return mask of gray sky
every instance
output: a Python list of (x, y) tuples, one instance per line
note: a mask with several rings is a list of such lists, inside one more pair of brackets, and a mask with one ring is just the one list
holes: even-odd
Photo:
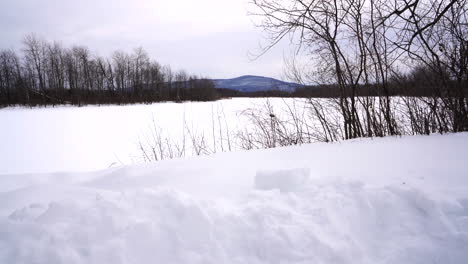
[(57, 40), (68, 46), (75, 44), (85, 45), (98, 54), (107, 56), (117, 49), (128, 51), (140, 46), (147, 50), (151, 56), (162, 64), (169, 64), (175, 69), (183, 68), (190, 72), (213, 78), (228, 78), (248, 74), (269, 76), (281, 79), (283, 54), (288, 52), (288, 46), (286, 41), (259, 59), (252, 62), (247, 53), (258, 53), (260, 43), (264, 42), (261, 30), (253, 26), (252, 17), (247, 16), (248, 0), (75, 0), (0, 0), (0, 48), (19, 48), (23, 37), (27, 34), (33, 32), (47, 40)]

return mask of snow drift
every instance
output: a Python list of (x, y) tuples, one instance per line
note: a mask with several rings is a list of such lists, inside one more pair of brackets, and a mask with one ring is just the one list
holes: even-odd
[(334, 144), (315, 144), (268, 150), (219, 154), (207, 157), (166, 161), (144, 166), (124, 167), (89, 173), (0, 175), (0, 263), (425, 263), (466, 263), (468, 256), (468, 133), (441, 136), (390, 138), (367, 140), (356, 140)]

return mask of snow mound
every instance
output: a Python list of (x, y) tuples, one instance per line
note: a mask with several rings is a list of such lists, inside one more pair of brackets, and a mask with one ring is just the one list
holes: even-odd
[(445, 208), (420, 191), (398, 187), (370, 188), (359, 182), (350, 182), (316, 186), (308, 185), (300, 192), (292, 194), (269, 191), (252, 191), (239, 203), (227, 203), (202, 200), (180, 192), (162, 188), (123, 193), (114, 197), (97, 196), (85, 201), (67, 201), (53, 202), (47, 205), (31, 205), (14, 212), (6, 219), (0, 220), (0, 263), (239, 263), (429, 263), (435, 259), (447, 263), (465, 263), (468, 253), (468, 234), (462, 225), (468, 216), (464, 206), (448, 215)]
[(305, 184), (309, 177), (310, 173), (310, 169), (306, 168), (301, 169), (281, 170), (257, 171), (255, 178), (255, 186), (257, 189), (264, 190), (278, 189), (282, 192), (289, 192), (297, 190), (301, 188)]
[[(114, 168), (99, 172), (46, 175), (0, 175), (0, 263), (70, 264), (101, 263), (131, 264), (160, 263), (230, 263), (234, 264), (301, 263), (425, 264), (430, 263), (465, 264), (468, 257), (468, 154), (468, 133), (443, 136), (391, 138), (368, 140), (357, 140), (335, 144), (317, 144), (257, 151), (220, 154), (208, 157), (160, 162), (153, 165)], [(359, 153), (358, 159), (353, 160), (353, 153)]]

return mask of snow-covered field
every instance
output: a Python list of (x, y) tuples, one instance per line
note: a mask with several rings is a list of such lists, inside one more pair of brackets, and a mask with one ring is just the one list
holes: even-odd
[[(0, 141), (0, 174), (41, 173), (100, 170), (123, 165), (140, 164), (148, 160), (170, 159), (245, 149), (271, 147), (272, 142), (262, 142), (274, 136), (264, 134), (273, 131), (270, 120), (272, 112), (279, 122), (283, 134), (277, 133), (276, 138), (281, 139), (288, 138), (294, 142), (294, 137), (301, 138), (304, 143), (317, 141), (323, 139), (323, 131), (306, 99), (294, 98), (236, 98), (211, 102), (161, 103), (147, 105), (70, 107), (26, 108), (8, 108), (0, 109)], [(404, 111), (404, 105), (398, 98), (393, 101), (396, 115), (402, 134), (411, 134), (409, 120)], [(342, 125), (341, 117), (335, 105), (323, 100), (330, 125), (338, 127)]]
[[(319, 143), (275, 149), (218, 153), (214, 155), (163, 161), (151, 164), (107, 168), (117, 155), (134, 149), (134, 137), (147, 127), (152, 115), (162, 124), (174, 123), (180, 114), (195, 124), (212, 124), (212, 108), (210, 104), (165, 104), (148, 106), (39, 109), (0, 109), (2, 145), (0, 152), (0, 263), (311, 263), (468, 263), (468, 133), (440, 135), (353, 140), (330, 144)], [(251, 99), (218, 102), (228, 118), (236, 118), (236, 112), (252, 104)], [(233, 120), (232, 125), (241, 124), (241, 120)], [(57, 170), (70, 172), (50, 173)], [(89, 172), (78, 171), (100, 169)]]
[(139, 163), (142, 155), (139, 149), (139, 141), (145, 142), (153, 127), (153, 118), (158, 129), (161, 128), (163, 133), (175, 140), (180, 139), (185, 126), (194, 132), (206, 134), (207, 140), (212, 141), (208, 135), (212, 130), (212, 125), (219, 127), (220, 121), (224, 134), (227, 130), (236, 131), (239, 121), (240, 111), (263, 103), (265, 99), (238, 99), (204, 103), (190, 102), (181, 104), (175, 103), (161, 103), (149, 105), (114, 106), (103, 106), (40, 108), (10, 108), (0, 109), (0, 138), (1, 142), (0, 153), (0, 174), (40, 172), (81, 171), (99, 170), (118, 165)]
[(183, 160), (169, 160), (149, 165), (122, 167), (87, 173), (4, 175), (0, 176), (0, 263), (281, 263), (466, 263), (468, 254), (468, 133), (439, 136), (392, 138), (357, 140), (333, 144), (314, 144), (292, 147), (245, 152), (225, 153)]

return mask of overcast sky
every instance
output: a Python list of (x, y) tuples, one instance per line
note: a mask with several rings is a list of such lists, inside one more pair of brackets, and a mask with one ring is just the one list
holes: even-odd
[(258, 53), (260, 44), (264, 41), (261, 30), (254, 27), (252, 21), (253, 17), (247, 16), (248, 0), (74, 0), (0, 0), (0, 48), (10, 48), (19, 49), (23, 37), (27, 34), (33, 32), (47, 40), (57, 40), (68, 46), (75, 44), (85, 45), (98, 54), (108, 56), (112, 51), (119, 50), (131, 51), (136, 47), (142, 46), (151, 56), (162, 64), (169, 64), (176, 69), (182, 68), (192, 73), (215, 78), (229, 78), (246, 74), (259, 75), (281, 78), (283, 54), (288, 52), (288, 42), (283, 43), (259, 59), (252, 62), (250, 53)]

